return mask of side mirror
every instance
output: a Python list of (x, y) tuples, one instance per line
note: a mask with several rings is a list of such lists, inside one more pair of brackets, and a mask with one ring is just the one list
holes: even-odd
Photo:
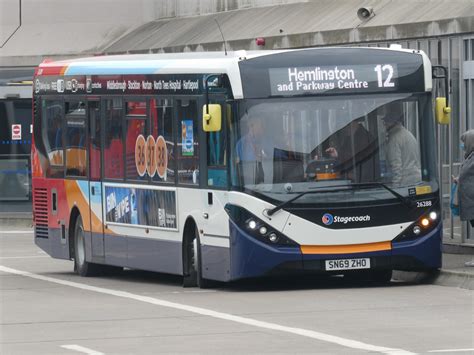
[(436, 99), (435, 112), (436, 119), (438, 123), (438, 124), (442, 124), (446, 125), (450, 123), (451, 117), (451, 108), (448, 106), (446, 106), (446, 98), (444, 97), (437, 97)]
[(216, 132), (221, 130), (222, 116), (221, 105), (217, 104), (209, 104), (207, 105), (203, 105), (203, 130), (206, 132)]

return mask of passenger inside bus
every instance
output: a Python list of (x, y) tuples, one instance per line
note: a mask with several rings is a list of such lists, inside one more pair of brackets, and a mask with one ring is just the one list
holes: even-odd
[(412, 185), (418, 183), (422, 180), (419, 147), (417, 142), (412, 133), (403, 126), (404, 115), (402, 102), (396, 101), (383, 107), (383, 120), (387, 134), (386, 153), (386, 159), (389, 170), (391, 173), (391, 182), (393, 186), (403, 186)]

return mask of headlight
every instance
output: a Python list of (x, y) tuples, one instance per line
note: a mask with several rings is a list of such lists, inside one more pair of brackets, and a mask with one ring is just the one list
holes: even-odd
[(252, 230), (256, 229), (257, 225), (257, 222), (253, 219), (249, 219), (247, 223), (248, 228)]
[(276, 230), (259, 218), (255, 216), (250, 212), (242, 207), (230, 204), (225, 205), (226, 212), (228, 213), (232, 221), (236, 223), (240, 228), (244, 230), (250, 235), (263, 243), (275, 246), (280, 246), (295, 247), (299, 245), (292, 240)]
[(393, 240), (394, 242), (411, 240), (425, 235), (430, 232), (436, 227), (438, 223), (437, 221), (439, 216), (439, 212), (435, 210), (430, 211), (430, 212), (419, 217), (417, 221), (412, 224), (401, 233)]

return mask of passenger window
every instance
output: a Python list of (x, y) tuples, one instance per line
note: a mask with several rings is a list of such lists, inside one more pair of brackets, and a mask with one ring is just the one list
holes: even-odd
[(178, 183), (198, 185), (199, 183), (199, 146), (198, 127), (199, 117), (197, 108), (197, 104), (195, 100), (184, 100), (178, 100), (178, 125), (177, 129), (179, 133), (177, 139), (177, 149), (176, 153), (178, 161)]
[(83, 177), (87, 176), (87, 152), (86, 143), (87, 135), (86, 128), (85, 103), (81, 102), (65, 102), (66, 114), (66, 133), (65, 137), (66, 157), (66, 175)]
[(49, 164), (46, 174), (49, 177), (64, 177), (64, 157), (63, 130), (62, 126), (63, 108), (63, 103), (59, 100), (43, 100), (42, 109), (42, 130), (43, 140)]
[(175, 157), (175, 143), (173, 126), (173, 101), (170, 99), (151, 99), (151, 111), (150, 115), (152, 123), (152, 135), (155, 140), (156, 173), (153, 177), (153, 181), (173, 183), (175, 182), (175, 170), (176, 166)]
[(100, 161), (101, 153), (101, 125), (99, 104), (98, 100), (97, 102), (91, 101), (89, 104), (89, 120), (91, 127), (90, 149), (89, 151), (90, 157), (89, 161), (90, 165), (90, 179), (98, 182), (101, 178), (101, 165)]
[(108, 99), (104, 101), (105, 107), (105, 130), (104, 153), (104, 169), (106, 178), (123, 179), (124, 175), (123, 156), (124, 155), (122, 138), (123, 134), (122, 129), (122, 98), (114, 98), (112, 99)]
[(149, 140), (147, 138), (146, 120), (147, 116), (146, 103), (145, 101), (126, 102), (126, 135), (125, 144), (126, 178), (130, 180), (147, 180), (147, 169), (147, 163), (153, 164), (152, 163), (154, 157), (149, 156), (154, 154), (148, 154), (147, 149), (153, 149), (154, 144)]

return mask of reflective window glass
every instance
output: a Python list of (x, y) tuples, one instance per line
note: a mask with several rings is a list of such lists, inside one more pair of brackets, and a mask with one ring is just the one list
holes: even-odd
[(199, 151), (198, 122), (200, 115), (198, 115), (197, 104), (195, 100), (182, 100), (178, 100), (178, 110), (177, 114), (178, 120), (178, 124), (177, 131), (179, 132), (177, 136), (177, 147), (176, 154), (178, 162), (178, 183), (198, 185), (199, 183)]
[(66, 130), (65, 140), (66, 164), (66, 175), (73, 176), (79, 176), (83, 177), (87, 176), (87, 148), (86, 144), (87, 136), (87, 128), (85, 116), (85, 104), (82, 102), (65, 102), (66, 114), (66, 118), (65, 122)]
[(43, 100), (42, 111), (42, 139), (49, 162), (49, 165), (46, 171), (47, 177), (64, 177), (64, 155), (63, 132), (62, 124), (63, 108), (63, 103), (58, 100)]
[(175, 158), (176, 154), (175, 143), (173, 117), (173, 100), (169, 99), (151, 99), (151, 107), (152, 135), (155, 140), (156, 172), (153, 178), (154, 181), (161, 182), (167, 182), (171, 183), (175, 182), (175, 173), (176, 163)]
[(124, 155), (122, 138), (123, 134), (122, 119), (122, 98), (114, 98), (110, 99), (104, 100), (105, 108), (105, 129), (104, 152), (104, 169), (106, 178), (123, 179), (124, 175), (124, 170), (123, 155)]

